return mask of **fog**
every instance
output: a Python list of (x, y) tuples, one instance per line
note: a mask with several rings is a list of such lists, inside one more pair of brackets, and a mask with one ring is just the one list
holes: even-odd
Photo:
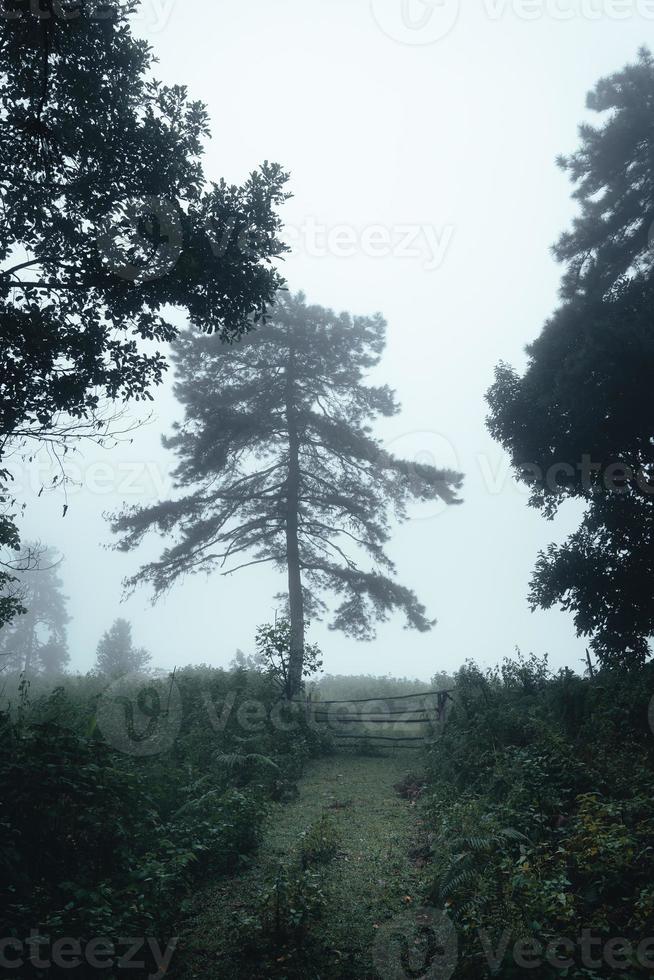
[[(159, 55), (158, 78), (185, 85), (210, 108), (212, 135), (205, 162), (207, 174), (239, 184), (265, 158), (290, 170), (293, 198), (284, 206), (285, 238), (293, 248), (282, 267), (290, 289), (305, 291), (310, 302), (359, 314), (382, 313), (388, 321), (388, 348), (375, 379), (396, 389), (403, 413), (378, 430), (391, 452), (464, 471), (464, 505), (456, 508), (417, 507), (393, 536), (390, 548), (402, 583), (415, 589), (439, 624), (428, 635), (404, 631), (398, 618), (382, 626), (374, 643), (357, 643), (314, 622), (308, 637), (323, 647), (326, 670), (335, 673), (403, 674), (428, 679), (435, 671), (456, 669), (468, 656), (491, 665), (515, 650), (549, 652), (552, 664), (579, 667), (585, 644), (575, 636), (571, 617), (559, 611), (530, 612), (526, 597), (538, 550), (574, 529), (579, 510), (569, 506), (551, 523), (527, 506), (526, 490), (515, 482), (506, 458), (485, 429), (485, 394), (500, 359), (521, 367), (526, 346), (556, 306), (560, 270), (548, 250), (576, 213), (567, 178), (555, 165), (556, 155), (574, 150), (587, 92), (599, 78), (623, 66), (654, 34), (647, 4), (439, 4), (420, 28), (426, 5), (416, 0), (413, 27), (403, 20), (400, 0), (229, 0), (144, 4), (137, 27)], [(257, 625), (272, 619), (284, 577), (256, 567), (226, 579), (217, 574), (184, 580), (154, 607), (145, 588), (122, 603), (121, 582), (149, 553), (125, 555), (106, 550), (112, 539), (104, 515), (123, 504), (156, 500), (169, 489), (174, 457), (160, 446), (160, 438), (180, 415), (169, 381), (156, 392), (149, 419), (111, 450), (85, 445), (70, 462), (77, 485), (39, 495), (42, 484), (56, 472), (43, 454), (29, 471), (16, 472), (18, 497), (28, 504), (20, 523), (23, 539), (40, 538), (66, 556), (62, 572), (70, 602), (70, 669), (90, 669), (99, 637), (119, 614), (132, 621), (136, 644), (149, 648), (158, 667), (195, 663), (226, 665), (239, 647), (249, 653)], [(129, 419), (147, 416), (132, 405)]]

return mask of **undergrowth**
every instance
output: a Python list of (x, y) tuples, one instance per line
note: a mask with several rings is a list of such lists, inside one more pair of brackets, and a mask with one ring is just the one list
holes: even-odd
[[(430, 817), (432, 858), (427, 891), (431, 902), (451, 915), (461, 941), (455, 978), (502, 977), (640, 977), (651, 974), (654, 943), (649, 946), (649, 970), (637, 959), (637, 950), (654, 932), (654, 737), (648, 723), (648, 703), (653, 681), (651, 669), (629, 675), (604, 671), (586, 680), (567, 670), (552, 675), (545, 660), (519, 658), (485, 673), (470, 663), (457, 674), (455, 702), (443, 733), (429, 751), (429, 788), (424, 800)], [(515, 959), (514, 943), (526, 940), (542, 950), (559, 938), (566, 941), (571, 955), (533, 956), (529, 969)], [(597, 940), (591, 968), (581, 942), (585, 929)], [(624, 938), (632, 945), (616, 967), (620, 952), (604, 945)], [(504, 950), (491, 971), (487, 950)]]
[[(32, 931), (44, 936), (73, 937), (83, 945), (95, 937), (157, 936), (165, 945), (197, 886), (245, 865), (258, 844), (270, 801), (290, 793), (308, 758), (327, 747), (324, 738), (304, 724), (301, 715), (286, 718), (272, 683), (254, 671), (189, 668), (176, 675), (175, 682), (179, 694), (178, 729), (166, 751), (144, 756), (119, 751), (105, 740), (97, 716), (106, 694), (101, 679), (74, 680), (53, 692), (30, 696), (26, 691), (0, 714), (0, 872), (0, 935), (24, 941)], [(150, 695), (158, 705), (166, 705), (171, 680), (152, 681)], [(244, 725), (241, 707), (255, 702), (262, 707), (260, 723)], [(44, 972), (32, 964), (21, 976), (56, 976), (56, 968)]]

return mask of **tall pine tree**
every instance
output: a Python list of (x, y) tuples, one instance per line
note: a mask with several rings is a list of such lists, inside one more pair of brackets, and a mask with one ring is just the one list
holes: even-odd
[(386, 619), (396, 609), (405, 614), (407, 626), (424, 632), (433, 625), (415, 594), (394, 579), (394, 565), (383, 549), (389, 539), (391, 510), (402, 521), (409, 501), (439, 498), (454, 504), (462, 481), (460, 474), (400, 460), (385, 451), (371, 431), (372, 420), (396, 415), (399, 409), (391, 389), (364, 384), (365, 375), (379, 363), (385, 344), (385, 323), (381, 316), (355, 317), (306, 304), (303, 295), (279, 299), (267, 326), (226, 352), (214, 338), (185, 334), (173, 347), (178, 379), (175, 392), (185, 409), (185, 420), (163, 444), (177, 454), (176, 482), (183, 495), (147, 508), (132, 508), (114, 517), (113, 530), (121, 535), (119, 550), (133, 550), (151, 529), (176, 541), (167, 545), (159, 560), (145, 565), (130, 582), (148, 581), (158, 596), (182, 575), (217, 568), (227, 575), (247, 565), (270, 563), (287, 574), (290, 633), (289, 693), (296, 694), (301, 684), (306, 619), (318, 617), (327, 609), (321, 593), (335, 592), (339, 601), (330, 626), (362, 640), (374, 637), (374, 621)]

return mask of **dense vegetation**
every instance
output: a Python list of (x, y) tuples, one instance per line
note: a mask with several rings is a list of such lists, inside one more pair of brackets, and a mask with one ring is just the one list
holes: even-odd
[[(544, 658), (506, 660), (501, 667), (484, 671), (470, 663), (457, 673), (455, 701), (444, 732), (428, 752), (425, 803), (432, 830), (429, 898), (434, 904), (451, 912), (460, 940), (458, 979), (492, 976), (483, 947), (501, 951), (501, 978), (519, 978), (527, 968), (513, 957), (514, 944), (526, 940), (539, 942), (543, 951), (549, 942), (561, 938), (573, 944), (575, 966), (560, 966), (569, 954), (558, 949), (558, 964), (528, 970), (533, 978), (621, 976), (633, 978), (651, 974), (651, 969), (637, 963), (635, 953), (654, 926), (654, 743), (647, 715), (654, 676), (652, 667), (626, 674), (608, 670), (583, 678), (566, 669), (551, 673)], [(631, 957), (614, 950), (618, 968), (602, 958), (602, 947), (620, 937), (634, 944)], [(595, 970), (583, 965), (580, 935), (585, 928), (602, 942), (592, 950)]]
[[(239, 187), (208, 180), (201, 165), (208, 114), (183, 88), (154, 81), (152, 51), (130, 33), (131, 0), (93, 17), (97, 4), (81, 0), (76, 18), (65, 3), (13, 0), (0, 35), (0, 667), (0, 940), (3, 950), (29, 951), (21, 976), (69, 975), (67, 965), (44, 963), (39, 949), (69, 936), (89, 965), (102, 941), (120, 952), (126, 936), (150, 936), (145, 970), (162, 977), (181, 932), (184, 950), (171, 976), (342, 980), (425, 975), (409, 964), (416, 950), (441, 965), (444, 978), (637, 979), (654, 971), (654, 750), (652, 709), (654, 609), (652, 254), (654, 142), (654, 59), (644, 50), (635, 64), (598, 83), (588, 102), (603, 123), (581, 128), (581, 149), (560, 163), (572, 178), (582, 213), (554, 249), (564, 267), (560, 305), (530, 348), (523, 375), (503, 363), (489, 392), (489, 426), (546, 518), (571, 498), (586, 508), (577, 531), (538, 556), (530, 596), (532, 606), (567, 608), (597, 655), (584, 677), (531, 655), (484, 670), (472, 663), (425, 681), (366, 675), (318, 677), (324, 654), (306, 638), (308, 623), (332, 609), (331, 628), (365, 641), (394, 612), (422, 633), (435, 624), (414, 592), (397, 581), (388, 543), (412, 501), (459, 502), (460, 473), (399, 458), (385, 450), (372, 425), (400, 411), (390, 386), (370, 383), (385, 348), (385, 319), (341, 314), (280, 291), (281, 221), (287, 174), (267, 162)], [(173, 499), (123, 509), (112, 517), (120, 551), (135, 549), (151, 530), (164, 538), (163, 550), (129, 581), (149, 581), (157, 598), (184, 575), (269, 564), (286, 578), (283, 617), (258, 629), (253, 654), (238, 652), (229, 669), (190, 665), (165, 676), (123, 618), (101, 624), (94, 668), (86, 677), (69, 675), (68, 618), (59, 555), (35, 542), (21, 544), (7, 459), (48, 445), (66, 482), (65, 453), (84, 436), (106, 444), (125, 402), (150, 398), (167, 365), (169, 343), (182, 415), (163, 444), (177, 455)], [(305, 694), (318, 709), (330, 701), (369, 699), (347, 735), (298, 706)], [(387, 723), (419, 753), (373, 745)], [(438, 690), (431, 717), (417, 695)], [(187, 315), (188, 329), (179, 333), (173, 313)], [(112, 959), (99, 970), (114, 979)]]
[[(54, 692), (42, 693), (23, 686), (16, 700), (2, 712), (0, 747), (1, 896), (0, 931), (3, 937), (27, 938), (33, 928), (42, 936), (77, 936), (83, 944), (98, 935), (117, 942), (122, 937), (152, 935), (167, 943), (190, 895), (199, 884), (238, 868), (255, 849), (269, 802), (290, 792), (307, 758), (322, 748), (324, 738), (306, 726), (300, 714), (290, 724), (279, 704), (279, 693), (266, 675), (247, 670), (223, 671), (199, 666), (127, 691), (143, 710), (134, 721), (133, 742), (117, 742), (126, 723), (116, 689), (101, 677), (71, 678)], [(141, 754), (143, 731), (152, 739), (163, 736), (164, 752)], [(161, 731), (150, 731), (142, 724), (153, 719)], [(261, 707), (255, 718), (247, 712), (253, 701)], [(115, 732), (111, 718), (121, 723)]]
[[(651, 669), (625, 674), (604, 670), (583, 678), (566, 669), (553, 674), (544, 659), (520, 657), (484, 671), (470, 662), (454, 676), (454, 700), (443, 728), (427, 750), (406, 763), (414, 772), (396, 786), (407, 807), (418, 806), (413, 838), (387, 840), (395, 855), (393, 873), (370, 910), (354, 909), (342, 918), (354, 881), (373, 895), (376, 881), (347, 866), (358, 838), (346, 839), (355, 825), (365, 836), (377, 811), (352, 812), (345, 781), (327, 809), (321, 809), (319, 789), (309, 811), (287, 811), (307, 762), (334, 749), (328, 736), (280, 702), (280, 688), (264, 665), (184, 669), (173, 677), (109, 684), (100, 675), (72, 678), (51, 692), (42, 680), (13, 694), (2, 715), (0, 758), (3, 890), (1, 927), (5, 936), (79, 936), (82, 947), (93, 937), (157, 936), (162, 946), (182, 932), (176, 968), (183, 977), (191, 963), (203, 963), (201, 947), (215, 948), (227, 976), (304, 977), (309, 964), (322, 963), (311, 975), (326, 979), (370, 975), (370, 915), (380, 927), (395, 920), (405, 898), (450, 915), (458, 935), (457, 980), (497, 976), (511, 980), (524, 975), (524, 956), (544, 964), (529, 971), (538, 980), (555, 980), (569, 951), (551, 946), (549, 964), (537, 950), (557, 941), (571, 943), (569, 978), (613, 977), (612, 955), (625, 965), (619, 974), (633, 980), (648, 973), (634, 955), (654, 921), (654, 750), (648, 716)], [(424, 682), (385, 678), (326, 678), (313, 694), (385, 697), (424, 689)], [(128, 719), (123, 712), (125, 692), (137, 708), (131, 740), (121, 741)], [(201, 928), (211, 930), (196, 948), (204, 904), (218, 899), (223, 903)], [(283, 837), (284, 857), (270, 851), (271, 819)], [(359, 781), (366, 765), (379, 767), (386, 756), (375, 751), (376, 759), (360, 758)], [(632, 956), (606, 945), (619, 938), (633, 944)], [(384, 858), (375, 851), (376, 875), (384, 874)], [(583, 930), (596, 944), (584, 953)], [(352, 947), (334, 955), (335, 939)], [(341, 749), (336, 772), (349, 768)], [(252, 863), (264, 834), (267, 850)], [(146, 750), (141, 752), (138, 733), (146, 732)], [(583, 956), (598, 960), (592, 971)]]

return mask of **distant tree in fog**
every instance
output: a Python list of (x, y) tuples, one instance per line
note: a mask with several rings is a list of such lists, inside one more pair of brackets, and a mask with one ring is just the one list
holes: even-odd
[[(17, 616), (26, 612), (23, 602), (20, 578), (22, 574), (34, 570), (39, 567), (42, 550), (41, 546), (34, 547), (28, 543), (21, 547), (19, 534), (13, 520), (13, 515), (2, 512), (8, 503), (0, 491), (0, 546), (2, 553), (0, 560), (0, 630)], [(3, 478), (0, 472), (0, 484)]]
[(375, 624), (397, 609), (405, 615), (407, 626), (426, 632), (433, 625), (415, 594), (394, 579), (394, 564), (383, 551), (390, 535), (390, 512), (402, 522), (408, 501), (438, 498), (454, 504), (463, 478), (457, 473), (401, 460), (386, 452), (369, 425), (378, 417), (393, 417), (400, 411), (391, 389), (364, 384), (365, 375), (378, 365), (385, 345), (385, 323), (381, 316), (355, 317), (310, 305), (301, 296), (280, 298), (267, 326), (227, 350), (215, 338), (186, 333), (173, 345), (177, 374), (176, 395), (185, 407), (185, 419), (164, 442), (180, 459), (174, 476), (186, 495), (145, 508), (131, 508), (113, 517), (113, 530), (122, 536), (119, 551), (136, 548), (151, 529), (170, 540), (159, 560), (145, 565), (128, 583), (151, 582), (157, 598), (180, 576), (218, 568), (226, 575), (246, 566), (270, 563), (288, 575), (287, 615), (290, 625), (290, 689), (294, 694), (301, 685), (304, 649), (305, 617), (318, 618), (327, 608), (319, 593), (334, 591), (339, 601), (331, 626), (360, 639), (372, 639)]
[(63, 593), (63, 584), (59, 572), (61, 561), (53, 549), (45, 548), (36, 543), (29, 543), (26, 547), (26, 553), (31, 558), (26, 570), (15, 572), (17, 596), (26, 611), (0, 632), (0, 668), (32, 675), (55, 675), (63, 671), (69, 659), (66, 628), (69, 621), (66, 605), (67, 598)]
[(230, 670), (242, 670), (261, 671), (263, 668), (263, 662), (262, 657), (258, 654), (246, 654), (239, 648), (230, 662), (229, 667)]
[(333, 675), (327, 674), (312, 683), (312, 688), (321, 700), (342, 700), (376, 698), (390, 698), (408, 695), (425, 693), (430, 687), (429, 682), (417, 679), (399, 678), (390, 676), (358, 675)]
[(118, 618), (100, 640), (97, 649), (95, 671), (106, 676), (116, 677), (146, 669), (151, 659), (150, 653), (144, 649), (135, 647), (133, 641), (131, 624), (123, 618)]

